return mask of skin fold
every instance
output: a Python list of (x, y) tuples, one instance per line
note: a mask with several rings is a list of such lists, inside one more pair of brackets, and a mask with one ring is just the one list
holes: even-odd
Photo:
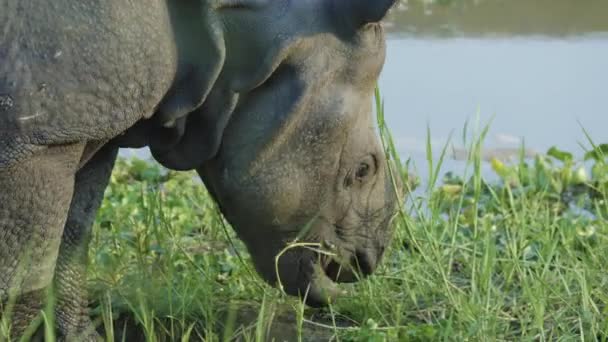
[[(52, 283), (56, 297), (56, 323), (61, 340), (98, 340), (88, 314), (86, 290), (86, 257), (91, 227), (120, 147), (149, 147), (156, 161), (173, 170), (196, 170), (241, 239), (246, 243), (258, 272), (269, 284), (280, 285), (287, 293), (305, 298), (310, 306), (324, 305), (340, 292), (337, 283), (355, 281), (374, 272), (392, 235), (389, 222), (395, 211), (396, 194), (385, 156), (378, 139), (371, 110), (373, 91), (385, 59), (385, 37), (380, 23), (394, 0), (156, 0), (142, 1), (0, 0), (0, 318), (10, 324), (10, 339), (17, 339), (38, 316)], [(296, 238), (332, 252), (332, 258), (303, 248), (288, 247)], [(275, 258), (280, 252), (279, 271), (275, 273)]]

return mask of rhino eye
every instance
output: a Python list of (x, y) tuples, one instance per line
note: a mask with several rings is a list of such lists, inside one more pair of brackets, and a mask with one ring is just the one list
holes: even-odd
[(371, 155), (368, 155), (356, 164), (353, 168), (349, 170), (343, 184), (345, 188), (348, 188), (355, 184), (355, 183), (362, 184), (366, 182), (377, 173), (377, 164), (375, 156)]
[(367, 155), (363, 160), (359, 162), (355, 170), (354, 176), (357, 181), (362, 182), (366, 181), (370, 177), (375, 175), (377, 166), (376, 159), (374, 155)]
[(368, 176), (370, 172), (370, 168), (372, 168), (366, 163), (364, 162), (359, 164), (355, 174), (357, 179), (360, 180)]

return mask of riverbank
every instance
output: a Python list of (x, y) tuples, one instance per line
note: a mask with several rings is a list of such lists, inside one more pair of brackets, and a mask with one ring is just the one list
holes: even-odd
[[(375, 275), (353, 286), (345, 286), (346, 294), (327, 309), (310, 309), (264, 284), (254, 272), (245, 249), (222, 218), (210, 197), (190, 173), (167, 173), (150, 163), (135, 159), (119, 160), (98, 217), (92, 242), (89, 283), (93, 293), (94, 312), (102, 329), (119, 339), (152, 341), (194, 338), (215, 341), (237, 338), (244, 341), (288, 340), (315, 341), (321, 340), (360, 341), (493, 340), (607, 339), (608, 297), (605, 292), (608, 281), (605, 266), (608, 262), (608, 174), (605, 145), (586, 155), (591, 168), (587, 169), (569, 153), (555, 149), (526, 161), (505, 163), (495, 158), (490, 164), (497, 180), (487, 183), (481, 172), (484, 127), (466, 143), (470, 152), (464, 174), (437, 174), (445, 155), (433, 155), (429, 144), (429, 175), (422, 175), (428, 185), (404, 198), (402, 211), (395, 219), (396, 235), (382, 266)], [(400, 175), (413, 187), (418, 182), (408, 178), (405, 166)], [(384, 134), (387, 149), (392, 151), (389, 136)]]

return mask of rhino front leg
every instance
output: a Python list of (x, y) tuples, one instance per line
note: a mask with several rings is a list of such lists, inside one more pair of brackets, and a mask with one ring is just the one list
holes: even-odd
[[(84, 144), (72, 144), (43, 147), (24, 147), (19, 149), (0, 152), (8, 156), (0, 166), (0, 319), (4, 324), (0, 328), (0, 340), (6, 340), (9, 334), (12, 339), (19, 338), (39, 315), (44, 306), (46, 289), (51, 285), (62, 234), (73, 192), (74, 178), (83, 149)], [(14, 151), (32, 151), (19, 153)]]
[(86, 283), (87, 257), (92, 225), (97, 211), (102, 201), (105, 189), (108, 184), (112, 170), (117, 154), (118, 148), (106, 145), (77, 173), (74, 193), (62, 239), (54, 281), (57, 298), (56, 317), (61, 337), (68, 341), (94, 341), (99, 338), (89, 317), (88, 302)]

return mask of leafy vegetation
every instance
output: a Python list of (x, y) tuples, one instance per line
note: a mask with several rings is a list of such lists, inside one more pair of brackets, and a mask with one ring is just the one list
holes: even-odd
[(470, 151), (468, 167), (463, 175), (447, 174), (441, 179), (438, 175), (445, 153), (435, 157), (428, 146), (429, 175), (427, 189), (423, 193), (410, 191), (418, 184), (396, 154), (382, 115), (382, 104), (378, 102), (380, 127), (387, 152), (401, 166), (399, 174), (411, 188), (394, 223), (397, 229), (392, 248), (376, 275), (354, 286), (345, 286), (348, 294), (326, 309), (310, 309), (264, 284), (251, 268), (246, 251), (224, 221), (207, 193), (191, 173), (162, 172), (158, 167), (139, 160), (119, 160), (98, 219), (91, 251), (91, 285), (95, 294), (97, 311), (109, 331), (111, 319), (126, 317), (114, 325), (114, 337), (134, 329), (143, 334), (146, 340), (169, 340), (188, 335), (211, 341), (239, 338), (248, 341), (275, 340), (406, 341), (449, 340), (544, 340), (563, 339), (606, 340), (608, 328), (607, 264), (608, 260), (608, 180), (607, 145), (591, 146), (584, 160), (576, 161), (572, 154), (553, 148), (545, 155), (509, 165), (493, 159), (492, 166), (501, 181), (488, 184), (481, 173), (481, 148), (486, 130), (471, 134), (465, 129), (463, 138)]
[(437, 157), (428, 143), (429, 172), (423, 191), (413, 191), (420, 182), (407, 171), (409, 163), (400, 161), (384, 121), (382, 103), (378, 100), (378, 122), (385, 149), (400, 171), (393, 176), (402, 178), (410, 190), (395, 218), (396, 232), (391, 248), (377, 274), (355, 285), (345, 285), (346, 294), (326, 309), (312, 309), (264, 284), (251, 267), (245, 248), (235, 236), (194, 174), (166, 171), (153, 164), (135, 159), (118, 161), (96, 222), (90, 252), (89, 280), (94, 320), (109, 340), (143, 341), (194, 340), (219, 341), (237, 340), (246, 341), (320, 341), (549, 340), (608, 340), (608, 274), (605, 267), (608, 262), (608, 146), (590, 144), (589, 152), (579, 161), (570, 153), (554, 148), (532, 160), (524, 159), (510, 165), (494, 159), (491, 165), (501, 181), (488, 183), (481, 173), (481, 149), (487, 128), (472, 132), (466, 126), (461, 137), (470, 152), (467, 170), (462, 174), (439, 175), (446, 149)]

